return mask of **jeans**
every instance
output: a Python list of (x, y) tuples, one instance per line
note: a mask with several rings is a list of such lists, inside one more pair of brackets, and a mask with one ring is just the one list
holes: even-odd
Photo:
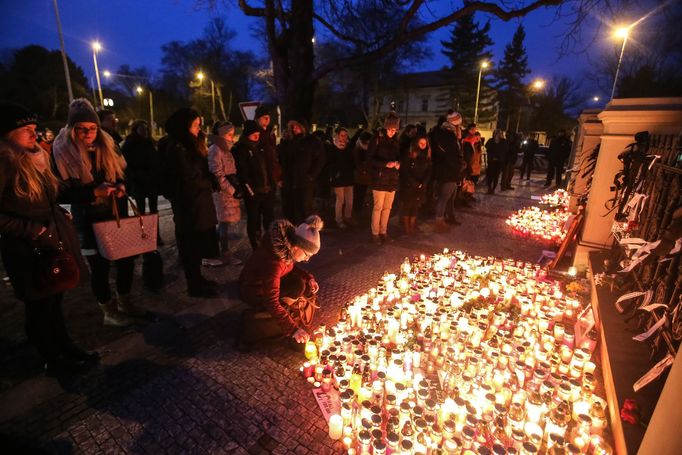
[(344, 219), (348, 219), (352, 217), (353, 203), (353, 186), (347, 186), (345, 187), (334, 187), (335, 197), (336, 195), (335, 204), (335, 221), (338, 223), (342, 223)]
[(218, 226), (218, 234), (220, 250), (221, 255), (224, 257), (229, 254), (229, 223), (225, 222), (220, 222)]
[(454, 194), (457, 188), (457, 182), (444, 182), (441, 183), (439, 196), (436, 205), (436, 218), (444, 218), (446, 209), (448, 203)]
[(86, 256), (91, 270), (91, 286), (96, 298), (98, 302), (103, 304), (111, 300), (112, 295), (109, 283), (109, 274), (111, 266), (111, 262), (113, 262), (116, 268), (116, 289), (119, 295), (129, 294), (131, 290), (133, 278), (135, 256), (120, 259), (115, 261), (110, 261), (97, 254), (90, 256)]
[(395, 195), (395, 191), (381, 191), (373, 190), (373, 198), (374, 202), (371, 220), (371, 230), (373, 235), (385, 235), (387, 232), (387, 227), (393, 202)]

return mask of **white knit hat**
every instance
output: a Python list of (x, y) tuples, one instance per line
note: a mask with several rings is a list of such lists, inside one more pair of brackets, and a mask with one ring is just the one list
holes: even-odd
[(461, 114), (455, 111), (449, 111), (446, 118), (448, 122), (456, 126), (457, 126), (461, 125), (463, 120)]
[(321, 245), (319, 232), (323, 227), (323, 221), (318, 215), (310, 215), (305, 221), (295, 228), (295, 237), (294, 244), (311, 255), (316, 254), (319, 250)]

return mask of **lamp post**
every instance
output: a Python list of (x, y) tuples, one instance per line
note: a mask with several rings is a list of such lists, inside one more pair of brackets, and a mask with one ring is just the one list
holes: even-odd
[[(147, 90), (149, 95), (148, 98), (149, 103), (150, 119), (150, 129), (153, 134), (154, 128), (154, 122), (153, 99), (153, 94), (152, 90), (148, 86)], [(138, 85), (136, 88), (136, 92), (141, 95), (144, 91), (142, 87)]]
[[(211, 89), (212, 116), (212, 120), (216, 119), (215, 118), (215, 95), (214, 82), (209, 78), (210, 85)], [(206, 78), (205, 74), (201, 71), (200, 71), (198, 72), (197, 72), (196, 76), (200, 83), (203, 83), (204, 78)]]
[(478, 123), (478, 112), (480, 93), (482, 75), (482, 71), (488, 67), (489, 66), (488, 62), (484, 60), (484, 61), (481, 62), (480, 67), (478, 78), (477, 90), (476, 97), (475, 110), (474, 119), (474, 123)]
[[(539, 79), (536, 79), (531, 83), (530, 88), (531, 92), (538, 92), (542, 90), (545, 86), (545, 82), (543, 79), (537, 78)], [(521, 114), (521, 108), (519, 108), (519, 114), (518, 112), (516, 127), (515, 132), (517, 132), (518, 134), (520, 124)], [(529, 105), (530, 103), (530, 97), (529, 95)]]
[(98, 67), (97, 54), (101, 49), (101, 45), (98, 41), (94, 41), (92, 44), (94, 66), (97, 84), (99, 97), (100, 105), (103, 109), (103, 97), (100, 78)]
[(615, 37), (623, 40), (620, 54), (615, 75), (610, 99), (612, 100), (614, 97), (617, 84), (625, 47), (627, 42), (631, 26), (626, 27), (622, 27), (616, 30), (614, 34)]

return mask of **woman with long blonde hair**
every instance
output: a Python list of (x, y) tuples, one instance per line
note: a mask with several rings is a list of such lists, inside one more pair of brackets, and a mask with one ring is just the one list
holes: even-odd
[[(82, 253), (87, 258), (91, 271), (91, 285), (104, 316), (104, 325), (115, 326), (127, 326), (134, 322), (133, 317), (143, 316), (144, 312), (134, 307), (130, 300), (134, 266), (134, 257), (124, 258), (114, 261), (117, 270), (116, 283), (117, 295), (113, 296), (109, 283), (110, 262), (99, 254), (92, 225), (96, 222), (113, 219), (112, 203), (117, 203), (119, 213), (123, 216), (127, 216), (127, 201), (124, 180), (126, 163), (112, 137), (101, 128), (99, 117), (88, 100), (80, 98), (70, 103), (67, 126), (61, 130), (53, 144), (53, 154), (58, 177), (67, 183), (70, 188), (72, 210), (76, 227), (81, 240)], [(92, 190), (97, 188), (101, 191), (100, 195), (95, 195)]]
[(86, 276), (87, 270), (79, 251), (78, 239), (68, 215), (56, 202), (59, 187), (58, 181), (51, 168), (49, 154), (37, 144), (36, 126), (37, 122), (36, 116), (22, 106), (3, 102), (0, 106), (0, 251), (5, 269), (18, 299), (24, 302), (26, 311), (26, 332), (29, 342), (34, 345), (46, 362), (46, 374), (54, 376), (82, 372), (98, 360), (98, 355), (85, 352), (76, 346), (69, 337), (65, 327), (61, 305), (64, 293), (41, 282), (41, 258), (36, 252), (48, 254), (61, 248), (72, 256), (82, 271), (80, 276)]

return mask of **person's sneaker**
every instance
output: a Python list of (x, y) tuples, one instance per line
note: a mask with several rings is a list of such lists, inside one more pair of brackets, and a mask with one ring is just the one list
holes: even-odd
[(202, 258), (202, 266), (209, 267), (220, 267), (224, 265), (226, 265), (223, 260), (219, 259), (208, 259), (204, 258), (203, 260)]
[(222, 261), (223, 265), (230, 266), (238, 266), (243, 265), (243, 261), (231, 255), (229, 255), (224, 257), (223, 256)]
[(146, 311), (134, 305), (131, 301), (130, 295), (121, 295), (116, 299), (117, 303), (117, 307), (118, 311), (126, 315), (137, 317), (142, 317), (146, 315)]
[(118, 309), (118, 301), (112, 298), (110, 301), (99, 305), (103, 313), (103, 325), (115, 327), (126, 327), (133, 324), (134, 320), (128, 316), (122, 313)]
[(373, 235), (372, 238), (372, 242), (377, 245), (382, 245), (383, 243), (383, 242), (382, 238), (378, 235)]

